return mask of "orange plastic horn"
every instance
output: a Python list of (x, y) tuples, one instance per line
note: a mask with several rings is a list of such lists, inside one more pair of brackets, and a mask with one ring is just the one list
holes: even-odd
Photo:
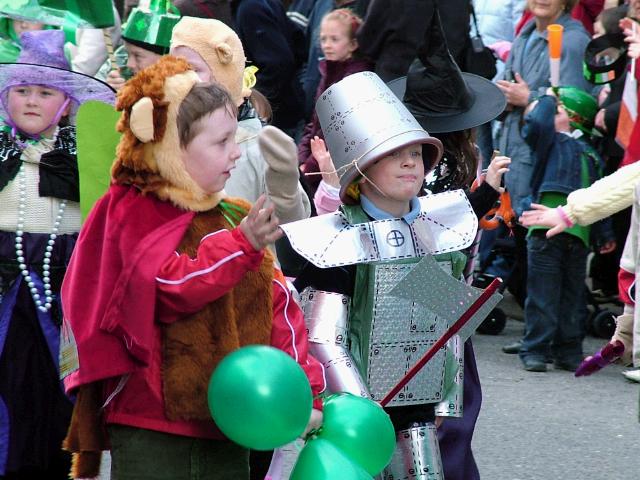
[(560, 59), (561, 55), (562, 48), (563, 26), (558, 24), (552, 24), (547, 26), (548, 36), (548, 44), (549, 54), (550, 58), (556, 59)]

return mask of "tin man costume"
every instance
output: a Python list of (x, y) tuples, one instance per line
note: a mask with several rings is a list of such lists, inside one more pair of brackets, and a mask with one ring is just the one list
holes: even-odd
[[(398, 218), (372, 219), (348, 192), (350, 185), (364, 175), (368, 166), (400, 148), (414, 144), (422, 144), (426, 171), (432, 168), (441, 157), (442, 145), (422, 128), (402, 103), (374, 73), (362, 72), (345, 78), (325, 91), (319, 99), (316, 108), (330, 153), (340, 177), (340, 196), (345, 203), (338, 212), (288, 224), (282, 226), (292, 248), (309, 262), (296, 282), (299, 289), (313, 355), (324, 364), (329, 388), (332, 392), (346, 391), (380, 401), (479, 295), (479, 291), (459, 282), (467, 257), (460, 251), (471, 245), (477, 230), (477, 218), (462, 190), (414, 199), (420, 205), (417, 217), (409, 222)], [(401, 479), (437, 480), (444, 479), (433, 415), (459, 417), (463, 412), (462, 397), (463, 343), (500, 298), (496, 296), (485, 304), (461, 331), (389, 402), (387, 410), (397, 431), (397, 444), (393, 459), (382, 475), (384, 480)]]

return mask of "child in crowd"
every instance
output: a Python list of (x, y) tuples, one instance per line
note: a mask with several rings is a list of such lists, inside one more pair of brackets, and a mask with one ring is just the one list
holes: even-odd
[[(340, 212), (282, 226), (293, 248), (309, 262), (294, 283), (304, 301), (310, 337), (328, 357), (321, 358), (328, 368), (328, 388), (332, 391), (345, 390), (379, 400), (390, 388), (388, 378), (399, 379), (407, 365), (413, 364), (408, 355), (399, 354), (394, 348), (407, 352), (419, 350), (439, 336), (444, 324), (437, 321), (433, 331), (427, 327), (431, 313), (388, 293), (399, 278), (426, 255), (433, 254), (442, 267), (459, 279), (467, 259), (461, 251), (472, 243), (478, 222), (464, 192), (459, 191), (417, 198), (423, 187), (425, 172), (433, 169), (442, 154), (442, 143), (427, 133), (381, 80), (374, 73), (362, 72), (343, 79), (321, 95), (316, 108), (339, 179), (339, 195), (344, 204)], [(389, 404), (387, 410), (398, 433), (399, 444), (392, 464), (384, 471), (383, 478), (403, 478), (411, 471), (420, 472), (416, 478), (444, 479), (435, 432), (435, 408), (443, 398), (437, 387), (419, 381)], [(344, 340), (327, 351), (321, 334), (330, 324), (345, 329)], [(424, 375), (438, 385), (443, 372), (437, 360)], [(456, 232), (454, 243), (445, 238), (444, 231)]]
[[(532, 209), (523, 213), (520, 219), (521, 223), (525, 226), (539, 225), (549, 227), (548, 237), (555, 235), (576, 224), (585, 226), (607, 217), (628, 207), (633, 204), (635, 188), (640, 180), (640, 156), (636, 143), (630, 143), (626, 155), (631, 160), (615, 172), (596, 182), (593, 186), (574, 191), (568, 196), (566, 204), (560, 207), (553, 209), (537, 204), (532, 204)], [(632, 61), (640, 58), (640, 28), (633, 28), (633, 21), (629, 19), (622, 19), (621, 24), (626, 41), (630, 45), (627, 54)], [(635, 68), (636, 79), (640, 81), (640, 69)]]
[[(351, 74), (363, 71), (371, 70), (372, 65), (368, 62), (357, 57), (358, 44), (356, 38), (357, 32), (363, 21), (349, 9), (336, 9), (325, 15), (321, 21), (320, 34), (320, 45), (325, 58), (319, 62), (318, 68), (321, 74), (321, 80), (316, 93), (316, 100), (330, 86)], [(311, 142), (315, 137), (324, 138), (322, 130), (316, 113), (314, 112), (310, 123), (306, 126), (298, 148), (298, 157), (302, 173), (306, 174), (305, 181), (309, 187), (311, 198), (317, 189), (321, 179), (319, 175), (308, 175), (320, 172), (317, 160), (313, 157)]]
[[(575, 371), (582, 360), (582, 341), (584, 334), (586, 260), (592, 238), (602, 254), (615, 248), (613, 233), (608, 225), (599, 224), (591, 233), (587, 227), (575, 226), (548, 240), (545, 229), (532, 228), (527, 239), (528, 257), (527, 295), (525, 306), (525, 333), (519, 354), (526, 371), (543, 372), (547, 370), (547, 359), (554, 359), (556, 368)], [(557, 100), (553, 89), (527, 107), (523, 135), (536, 159), (531, 182), (533, 198), (551, 209), (564, 203), (568, 194), (575, 189), (588, 186), (602, 176), (602, 160), (588, 143), (597, 109), (596, 99), (576, 87), (560, 87)]]
[(15, 62), (19, 55), (22, 47), (20, 37), (23, 32), (43, 29), (45, 25), (43, 23), (35, 21), (28, 21), (20, 19), (15, 19), (10, 16), (3, 16), (0, 20), (0, 62)]
[(172, 6), (169, 0), (160, 2), (151, 2), (148, 8), (137, 7), (132, 10), (122, 31), (123, 46), (116, 50), (115, 55), (117, 65), (112, 65), (111, 60), (107, 60), (95, 76), (104, 80), (113, 88), (118, 91), (122, 88), (126, 81), (141, 70), (153, 64), (162, 56), (169, 52), (172, 29), (181, 17), (171, 12)]
[(60, 480), (68, 478), (69, 458), (60, 448), (71, 417), (72, 403), (65, 395), (60, 383), (58, 358), (61, 317), (59, 298), (60, 286), (80, 228), (80, 213), (75, 128), (72, 124), (79, 105), (89, 99), (114, 104), (114, 92), (105, 84), (87, 76), (71, 72), (63, 51), (64, 33), (59, 30), (38, 30), (23, 32), (19, 63), (0, 65), (0, 114), (4, 122), (0, 134), (0, 328), (0, 478), (41, 478)]
[[(226, 198), (222, 189), (241, 153), (235, 141), (237, 124), (235, 103), (226, 91), (211, 83), (201, 83), (186, 61), (168, 55), (130, 80), (119, 93), (117, 109), (124, 111), (118, 127), (123, 133), (112, 170), (112, 184), (106, 195), (95, 205), (84, 226), (63, 287), (64, 322), (71, 367), (65, 380), (66, 389), (79, 395), (65, 446), (76, 454), (74, 477), (94, 476), (97, 470), (97, 452), (107, 445), (101, 435), (106, 424), (111, 448), (113, 477), (123, 480), (138, 478), (174, 479), (194, 475), (215, 479), (248, 479), (248, 450), (229, 442), (216, 428), (207, 408), (207, 384), (214, 368), (225, 355), (247, 344), (270, 344), (290, 353), (308, 374), (314, 395), (324, 389), (323, 367), (309, 355), (302, 314), (291, 297), (282, 274), (274, 268), (272, 255), (264, 248), (280, 236), (272, 206), (264, 209), (264, 197), (252, 207), (243, 200)], [(316, 424), (320, 415), (315, 409), (312, 418)]]
[[(263, 125), (270, 115), (268, 100), (255, 90), (251, 89), (253, 81), (245, 82), (245, 56), (240, 39), (232, 29), (219, 20), (188, 17), (183, 17), (174, 28), (171, 43), (171, 54), (185, 58), (197, 73), (201, 81), (216, 81), (228, 90), (239, 111), (236, 141), (240, 145), (241, 154), (225, 186), (227, 194), (255, 202), (261, 195), (266, 193), (275, 206), (275, 213), (282, 223), (286, 223), (309, 217), (311, 212), (309, 200), (300, 183), (295, 144), (293, 139), (276, 127)], [(248, 71), (247, 76), (251, 79), (252, 75)]]

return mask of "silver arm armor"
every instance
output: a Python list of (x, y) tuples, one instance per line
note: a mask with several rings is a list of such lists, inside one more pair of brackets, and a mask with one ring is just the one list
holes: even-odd
[(444, 477), (436, 428), (432, 422), (425, 425), (412, 427), (396, 433), (396, 448), (389, 464), (382, 473), (382, 480), (444, 480)]
[(435, 405), (435, 416), (452, 417), (458, 418), (463, 416), (463, 391), (464, 369), (464, 343), (458, 334), (451, 338), (447, 344), (447, 354), (445, 370), (445, 384), (443, 400)]
[(300, 301), (307, 327), (310, 353), (324, 365), (328, 389), (331, 392), (347, 392), (370, 399), (370, 393), (356, 366), (348, 348), (349, 296), (307, 288), (300, 294)]

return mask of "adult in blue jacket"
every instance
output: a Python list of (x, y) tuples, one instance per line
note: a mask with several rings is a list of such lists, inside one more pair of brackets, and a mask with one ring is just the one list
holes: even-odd
[(505, 75), (513, 75), (513, 81), (501, 80), (497, 82), (507, 99), (509, 111), (505, 117), (498, 138), (499, 149), (503, 155), (509, 156), (512, 160), (510, 169), (505, 178), (514, 208), (519, 215), (522, 211), (522, 201), (531, 194), (530, 181), (534, 163), (534, 156), (521, 135), (520, 127), (524, 110), (529, 103), (545, 93), (550, 84), (550, 74), (547, 35), (546, 26), (555, 23), (564, 27), (560, 72), (560, 86), (576, 86), (586, 91), (591, 91), (592, 87), (583, 76), (582, 63), (586, 46), (590, 38), (581, 23), (571, 18), (570, 13), (578, 0), (550, 0), (543, 4), (535, 0), (528, 0), (528, 8), (534, 15), (534, 21), (527, 24), (515, 40), (505, 67)]

